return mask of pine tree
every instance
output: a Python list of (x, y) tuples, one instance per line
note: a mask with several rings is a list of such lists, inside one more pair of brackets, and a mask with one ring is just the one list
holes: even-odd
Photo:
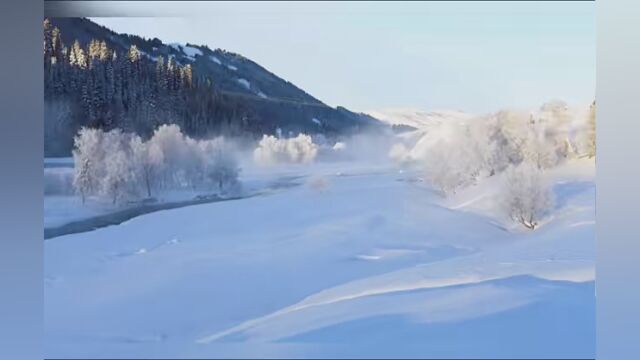
[(49, 64), (54, 52), (53, 47), (53, 42), (52, 27), (49, 19), (45, 19), (43, 24), (44, 30), (44, 43), (43, 47), (44, 53), (44, 58), (45, 68)]
[(82, 48), (78, 40), (75, 40), (71, 49), (70, 56), (70, 64), (79, 68), (83, 69), (87, 67), (87, 61), (85, 52)]
[(100, 52), (100, 43), (97, 39), (92, 39), (89, 44), (88, 50), (88, 54), (89, 60), (90, 65), (93, 65), (93, 62), (99, 60)]
[(100, 43), (99, 48), (99, 52), (98, 56), (99, 60), (105, 62), (109, 60), (110, 60), (111, 56), (110, 55), (110, 51), (105, 41), (103, 39)]
[(181, 68), (181, 76), (183, 83), (182, 82), (182, 87), (187, 89), (192, 87), (193, 83), (193, 77), (192, 68), (190, 64), (187, 64)]

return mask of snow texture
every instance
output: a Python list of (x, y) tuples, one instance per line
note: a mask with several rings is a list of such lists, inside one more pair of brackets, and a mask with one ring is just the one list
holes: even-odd
[(251, 89), (251, 85), (249, 81), (245, 79), (241, 78), (240, 78), (236, 80), (239, 83), (243, 86), (248, 89)]
[(191, 47), (184, 44), (176, 43), (172, 43), (168, 45), (170, 46), (186, 55), (186, 57), (193, 61), (195, 61), (195, 57), (198, 56), (202, 56), (203, 54), (201, 50), (194, 47)]

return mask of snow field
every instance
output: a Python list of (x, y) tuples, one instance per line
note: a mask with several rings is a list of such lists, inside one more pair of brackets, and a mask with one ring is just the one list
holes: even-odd
[[(416, 178), (418, 174), (381, 165), (338, 163), (282, 166), (269, 169), (281, 175), (300, 176), (299, 186), (259, 197), (164, 211), (139, 217), (120, 225), (82, 234), (59, 237), (45, 243), (45, 316), (48, 356), (90, 356), (99, 352), (101, 356), (226, 357), (273, 356), (363, 356), (379, 354), (426, 357), (465, 354), (456, 344), (465, 344), (475, 354), (517, 356), (594, 356), (590, 330), (595, 251), (592, 171), (587, 163), (564, 167), (553, 174), (558, 203), (552, 219), (535, 231), (507, 230), (499, 220), (485, 214), (479, 193), (458, 194), (458, 198), (444, 200)], [(270, 172), (258, 167), (246, 171), (254, 179)], [(455, 338), (445, 336), (455, 323), (463, 328)], [(556, 327), (572, 334), (561, 341), (554, 337)], [(490, 192), (496, 185), (479, 184), (476, 192)], [(505, 336), (520, 347), (493, 343)], [(535, 322), (536, 316), (555, 323)], [(564, 317), (551, 316), (559, 311)], [(315, 179), (323, 179), (321, 188)]]

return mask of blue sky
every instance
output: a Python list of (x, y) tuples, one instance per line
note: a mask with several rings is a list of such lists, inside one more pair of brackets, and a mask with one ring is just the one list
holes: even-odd
[(340, 105), (359, 111), (387, 108), (454, 109), (478, 113), (494, 111), (503, 108), (532, 108), (552, 99), (561, 99), (574, 104), (590, 103), (595, 95), (596, 38), (594, 2), (354, 2), (350, 3), (322, 2), (315, 3), (205, 2), (178, 5), (167, 2), (155, 4), (157, 13), (172, 14), (177, 17), (120, 17), (91, 19), (116, 31), (158, 38), (166, 42), (205, 44), (212, 48), (221, 48), (242, 54), (332, 106)]

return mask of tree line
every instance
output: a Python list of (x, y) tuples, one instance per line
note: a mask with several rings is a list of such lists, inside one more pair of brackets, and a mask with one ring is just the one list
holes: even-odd
[(222, 137), (206, 140), (195, 140), (183, 134), (177, 125), (161, 125), (146, 142), (136, 134), (124, 132), (117, 128), (109, 131), (93, 128), (82, 128), (74, 140), (74, 172), (73, 187), (81, 197), (83, 203), (89, 198), (109, 200), (114, 204), (126, 201), (152, 198), (160, 193), (172, 190), (200, 190), (223, 193), (235, 190), (238, 185), (239, 168), (230, 144)]

